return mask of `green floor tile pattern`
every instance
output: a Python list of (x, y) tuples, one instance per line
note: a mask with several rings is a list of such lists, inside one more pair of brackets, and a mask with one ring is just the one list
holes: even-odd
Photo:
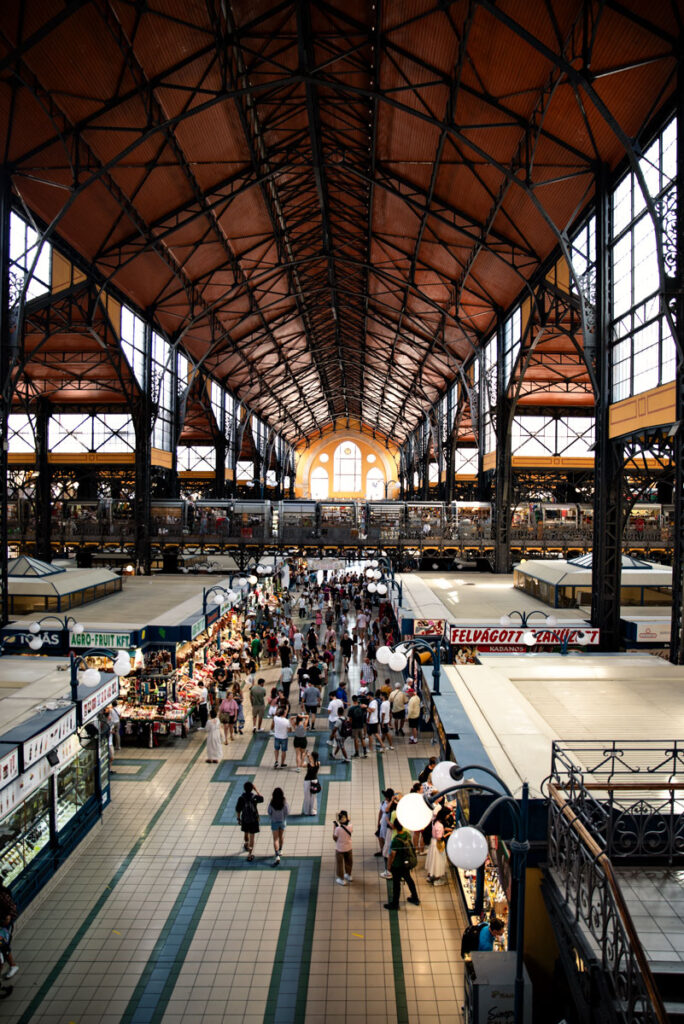
[[(121, 1024), (160, 1024), (219, 871), (271, 871), (270, 865), (260, 864), (247, 865), (243, 859), (236, 857), (197, 858), (191, 869), (121, 1020)], [(307, 966), (310, 962), (320, 871), (320, 857), (283, 858), (279, 871), (289, 871), (288, 888), (263, 1021), (267, 1024), (301, 1024), (305, 1015), (308, 980)]]
[[(118, 758), (117, 756), (114, 763), (115, 765), (113, 782), (146, 782), (153, 778), (165, 763), (165, 759), (150, 759)], [(118, 770), (121, 767), (132, 767), (138, 766), (138, 770), (134, 772), (122, 772)]]
[(18, 1020), (18, 1024), (28, 1024), (59, 977), (62, 971), (76, 952), (81, 941), (105, 905), (153, 829), (163, 815), (205, 748), (203, 741), (166, 797), (142, 831), (135, 843), (110, 881), (51, 970), (24, 1012)]
[[(269, 738), (261, 733), (252, 737), (244, 756), (238, 760), (225, 759), (217, 768), (211, 781), (217, 783), (228, 784), (226, 793), (213, 820), (212, 825), (232, 826), (236, 824), (236, 803), (246, 781), (254, 781), (254, 774), (237, 773), (238, 768), (250, 767), (259, 768), (266, 752), (271, 758)], [(321, 791), (318, 796), (316, 815), (292, 814), (288, 816), (287, 826), (324, 824), (327, 808), (329, 784), (351, 781), (351, 764), (331, 758), (327, 743), (321, 740), (327, 733), (320, 733), (315, 737), (312, 749), (318, 753), (322, 767), (330, 767), (330, 773), (320, 775)], [(260, 818), (262, 826), (267, 827), (270, 821), (265, 813)]]
[[(398, 1024), (408, 1024), (409, 1019), (403, 961), (399, 920), (397, 911), (389, 910), (391, 945), (397, 1019)], [(383, 759), (382, 755), (376, 754), (379, 788), (382, 794), (386, 788)], [(387, 879), (387, 898), (389, 903), (391, 896), (392, 880)]]

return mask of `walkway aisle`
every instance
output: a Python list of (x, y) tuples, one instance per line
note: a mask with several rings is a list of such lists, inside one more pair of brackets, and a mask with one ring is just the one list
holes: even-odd
[[(410, 747), (404, 739), (397, 751), (345, 763), (330, 760), (322, 717), (316, 741), (323, 765), (317, 818), (300, 818), (303, 774), (273, 769), (271, 736), (246, 734), (224, 749), (226, 760), (218, 766), (205, 764), (203, 733), (155, 750), (125, 748), (112, 781), (113, 803), (88, 840), (19, 921), (14, 947), (19, 968), (12, 997), (3, 1004), (3, 1020), (11, 1024), (99, 1024), (155, 1022), (197, 1024), (292, 1022), (312, 1024), (460, 1021), (463, 986), (460, 937), (465, 925), (453, 887), (433, 888), (426, 883), (422, 857), (416, 872), (422, 907), (403, 904), (397, 913), (383, 910), (387, 889), (374, 835), (381, 787), (405, 791), (431, 751), (429, 741)], [(275, 785), (284, 788), (292, 812), (280, 867), (272, 868), (273, 850), (267, 821), (257, 837), (255, 862), (247, 865), (233, 807), (245, 779), (252, 779), (267, 801)], [(331, 822), (341, 808), (348, 810), (354, 827), (354, 882), (345, 888), (335, 885)], [(358, 686), (359, 656), (350, 671), (352, 693)], [(268, 682), (277, 678), (276, 669), (263, 672)]]

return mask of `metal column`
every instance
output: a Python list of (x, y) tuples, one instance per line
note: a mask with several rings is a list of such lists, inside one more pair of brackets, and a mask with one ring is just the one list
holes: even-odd
[(50, 405), (45, 399), (41, 398), (37, 402), (35, 425), (37, 483), (36, 494), (36, 533), (35, 546), (36, 556), (47, 563), (52, 561), (51, 534), (52, 512), (51, 471), (49, 460), (49, 433)]
[(609, 437), (609, 415), (611, 392), (611, 359), (609, 331), (609, 200), (606, 184), (606, 172), (604, 168), (597, 181), (596, 210), (596, 249), (597, 253), (595, 319), (595, 333), (592, 356), (597, 390), (595, 413), (596, 444), (595, 449), (595, 477), (591, 623), (601, 629), (601, 646), (603, 650), (618, 650), (620, 642), (620, 596), (622, 553), (622, 509), (624, 476), (623, 444)]
[(0, 488), (0, 568), (1, 600), (0, 625), (5, 625), (9, 618), (8, 568), (8, 422), (11, 404), (12, 383), (10, 379), (11, 349), (13, 329), (11, 321), (9, 276), (10, 246), (11, 177), (7, 168), (0, 170), (0, 389)]
[(494, 572), (503, 573), (510, 573), (510, 530), (512, 495), (511, 476), (511, 405), (506, 392), (503, 328), (503, 322), (499, 312), (497, 327), (496, 427), (496, 457), (492, 506), (494, 539)]
[(139, 571), (147, 575), (151, 573), (151, 544), (150, 540), (151, 514), (150, 496), (151, 484), (151, 439), (153, 422), (151, 396), (151, 340), (152, 330), (150, 322), (145, 320), (145, 362), (144, 385), (142, 392), (136, 401), (134, 412), (134, 420), (136, 439), (135, 482), (136, 531), (135, 550), (136, 560)]
[(673, 496), (674, 512), (674, 537), (672, 595), (672, 618), (670, 652), (670, 661), (675, 664), (684, 664), (684, 205), (684, 189), (681, 184), (684, 171), (684, 98), (681, 93), (684, 88), (684, 74), (679, 70), (677, 151), (678, 167), (676, 206), (677, 215), (676, 238), (666, 238), (664, 244), (675, 252), (675, 277), (666, 279), (667, 300), (676, 324), (676, 418), (675, 433), (672, 439), (675, 476)]

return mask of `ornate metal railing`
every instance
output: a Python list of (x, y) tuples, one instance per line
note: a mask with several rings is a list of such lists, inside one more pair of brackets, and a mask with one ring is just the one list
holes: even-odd
[(635, 742), (555, 741), (552, 748), (552, 778), (562, 789), (571, 807), (603, 851), (614, 861), (673, 863), (684, 859), (684, 740)]
[(666, 1024), (668, 1017), (635, 927), (616, 878), (611, 861), (576, 814), (562, 790), (554, 781), (549, 786), (549, 809), (548, 866), (566, 907), (580, 925), (612, 991), (616, 1017), (626, 1024)]

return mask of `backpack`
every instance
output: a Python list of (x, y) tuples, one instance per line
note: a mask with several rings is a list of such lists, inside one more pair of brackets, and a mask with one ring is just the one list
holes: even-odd
[(346, 738), (352, 735), (352, 728), (353, 730), (352, 722), (346, 717), (342, 722), (340, 729), (341, 736)]
[(467, 927), (462, 936), (461, 949), (461, 957), (465, 958), (466, 955), (478, 950), (479, 944), (480, 933), (485, 926), (485, 923), (479, 923)]

